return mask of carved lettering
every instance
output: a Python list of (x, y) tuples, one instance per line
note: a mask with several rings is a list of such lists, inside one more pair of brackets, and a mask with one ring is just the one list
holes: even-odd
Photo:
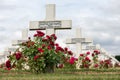
[(85, 38), (73, 38), (72, 41), (73, 43), (77, 43), (78, 41), (78, 43), (83, 42), (85, 42)]
[(61, 26), (61, 21), (39, 21), (39, 27), (40, 29), (53, 28), (60, 28)]

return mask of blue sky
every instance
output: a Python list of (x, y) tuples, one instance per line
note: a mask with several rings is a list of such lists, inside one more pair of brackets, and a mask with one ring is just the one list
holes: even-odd
[[(0, 49), (1, 53), (3, 51), (5, 47), (11, 46), (11, 41), (16, 39), (20, 39), (21, 37), (21, 30), (29, 27), (29, 21), (44, 20), (45, 18), (45, 5), (48, 4), (56, 4), (56, 19), (63, 20), (70, 19), (74, 22), (72, 22), (73, 26), (72, 25), (72, 30), (65, 31), (57, 31), (57, 36), (61, 37), (59, 38), (61, 41), (62, 43), (64, 40), (62, 41), (60, 38), (63, 38), (65, 39), (62, 33), (65, 33), (67, 38), (68, 37), (74, 36), (74, 30), (79, 27), (81, 27), (83, 31), (82, 31), (84, 36), (93, 38), (95, 44), (98, 43), (109, 52), (112, 54), (120, 54), (120, 31), (120, 0), (0, 0)], [(72, 34), (67, 34), (69, 32)]]

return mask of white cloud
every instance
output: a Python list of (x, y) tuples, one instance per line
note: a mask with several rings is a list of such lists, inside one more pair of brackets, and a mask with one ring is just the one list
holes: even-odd
[(116, 36), (115, 39), (116, 42), (120, 42), (120, 36)]

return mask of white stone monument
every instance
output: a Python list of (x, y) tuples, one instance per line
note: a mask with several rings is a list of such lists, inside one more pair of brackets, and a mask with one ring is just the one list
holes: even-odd
[(24, 29), (23, 31), (22, 29), (22, 40), (13, 40), (12, 42), (12, 46), (18, 46), (16, 45), (23, 43), (21, 42), (26, 42), (28, 39), (28, 29)]
[(89, 44), (93, 42), (94, 41), (90, 38), (83, 38), (81, 33), (81, 29), (79, 28), (77, 28), (76, 31), (76, 38), (66, 39), (66, 44), (76, 44), (76, 57), (78, 57), (81, 52), (82, 54), (82, 44)]
[(46, 30), (46, 34), (48, 35), (55, 34), (55, 30), (60, 29), (71, 29), (72, 24), (72, 20), (56, 20), (55, 17), (55, 4), (47, 4), (46, 7), (46, 17), (44, 21), (31, 21), (29, 25), (29, 29), (32, 30)]

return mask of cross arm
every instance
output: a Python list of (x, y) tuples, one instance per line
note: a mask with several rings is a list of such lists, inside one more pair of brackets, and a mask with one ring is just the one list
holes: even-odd
[(31, 21), (29, 24), (29, 29), (32, 30), (36, 30), (41, 29), (39, 30), (44, 30), (48, 28), (59, 29), (71, 29), (72, 25), (72, 20), (55, 20), (51, 21)]
[(70, 39), (66, 39), (66, 43), (69, 44), (82, 43), (92, 43), (94, 41), (90, 38), (74, 38)]

